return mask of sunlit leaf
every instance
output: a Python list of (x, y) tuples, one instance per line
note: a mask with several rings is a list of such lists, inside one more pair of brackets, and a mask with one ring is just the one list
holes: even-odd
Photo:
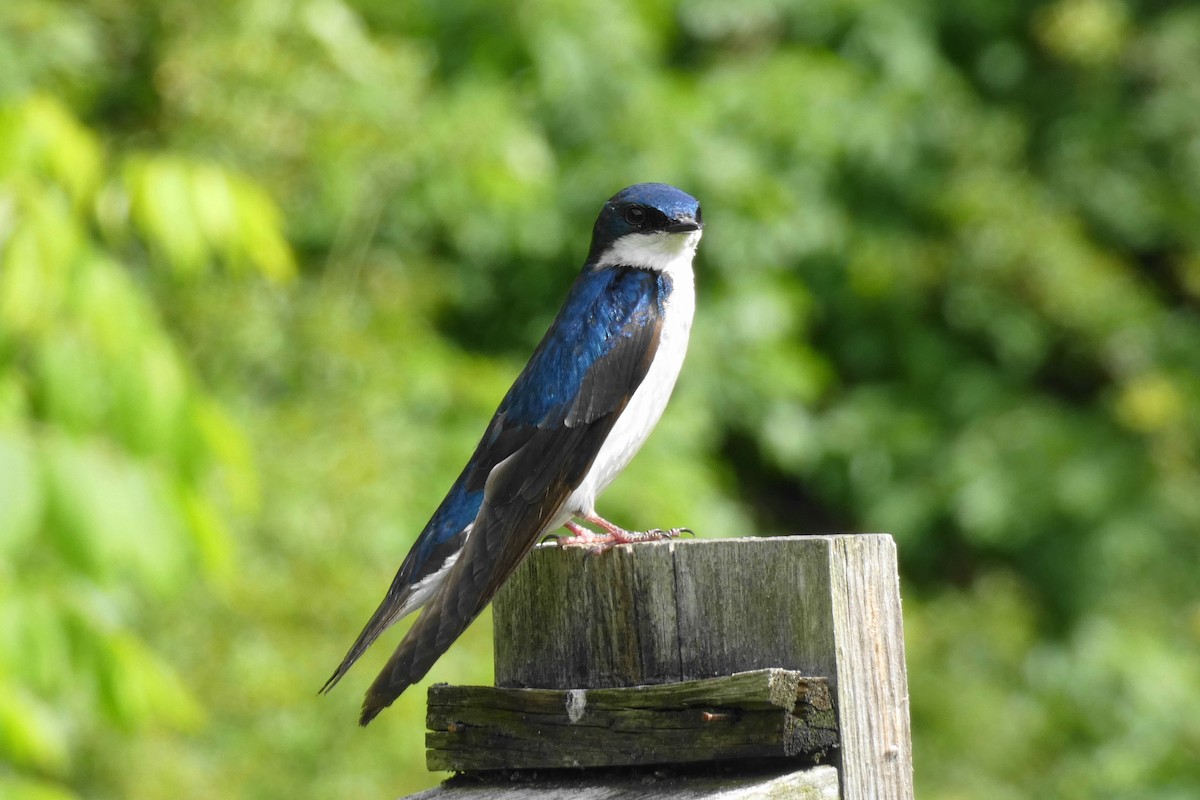
[(43, 499), (36, 458), (32, 443), (27, 436), (14, 432), (8, 432), (0, 428), (0, 553), (9, 558), (33, 536), (41, 520)]
[(24, 172), (37, 172), (64, 188), (68, 198), (78, 207), (86, 203), (99, 185), (103, 163), (100, 146), (94, 135), (80, 124), (59, 99), (46, 95), (34, 95), (21, 103), (0, 109), (0, 178), (16, 176)]
[(69, 748), (68, 737), (60, 718), (48, 705), (29, 696), (20, 685), (13, 685), (0, 676), (0, 758), (15, 764), (52, 772), (59, 772), (67, 765)]
[(112, 717), (128, 729), (134, 729), (150, 721), (163, 722), (179, 728), (194, 728), (201, 722), (203, 715), (199, 705), (174, 671), (131, 635), (119, 633), (106, 637), (104, 659), (99, 662), (99, 692), (101, 700)]
[(160, 253), (168, 267), (179, 275), (193, 276), (205, 270), (211, 264), (211, 255), (206, 245), (200, 218), (196, 215), (193, 203), (190, 165), (180, 159), (163, 156), (144, 156), (130, 160), (125, 167), (125, 178), (131, 197), (130, 218), (154, 251)]

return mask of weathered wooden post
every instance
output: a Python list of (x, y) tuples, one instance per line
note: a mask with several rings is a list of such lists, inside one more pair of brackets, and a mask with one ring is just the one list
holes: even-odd
[[(433, 686), (429, 691), (427, 758), (430, 769), (468, 773), (473, 780), (452, 782), (415, 798), (575, 798), (584, 790), (598, 791), (597, 797), (775, 797), (909, 800), (913, 795), (907, 687), (895, 545), (889, 535), (869, 534), (678, 541), (620, 547), (596, 557), (582, 550), (539, 546), (495, 600), (496, 687)], [(626, 768), (654, 766), (657, 772), (632, 773)]]

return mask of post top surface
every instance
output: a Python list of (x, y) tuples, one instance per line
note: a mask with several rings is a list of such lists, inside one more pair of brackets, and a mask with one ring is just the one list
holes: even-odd
[[(617, 545), (613, 550), (628, 551), (634, 548), (664, 548), (707, 546), (726, 544), (815, 542), (820, 541), (829, 542), (837, 540), (893, 538), (890, 533), (869, 532), (867, 533), (842, 533), (796, 534), (752, 536), (725, 538), (685, 538)], [(560, 549), (558, 544), (553, 541), (541, 542), (535, 547), (535, 551), (540, 551)], [(588, 553), (587, 548), (580, 547), (575, 549)]]

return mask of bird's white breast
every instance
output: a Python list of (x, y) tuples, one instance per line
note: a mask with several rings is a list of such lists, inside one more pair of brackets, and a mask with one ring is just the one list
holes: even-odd
[[(700, 231), (685, 234), (628, 236), (616, 244), (625, 246), (610, 253), (599, 262), (599, 268), (614, 264), (622, 264), (660, 271), (670, 279), (671, 290), (663, 303), (663, 321), (658, 348), (646, 375), (619, 417), (583, 481), (568, 500), (566, 507), (574, 515), (593, 515), (595, 499), (629, 463), (644, 443), (663, 413), (680, 372), (686, 351), (695, 309), (695, 296), (692, 262)], [(638, 241), (642, 236), (648, 237), (644, 243)]]

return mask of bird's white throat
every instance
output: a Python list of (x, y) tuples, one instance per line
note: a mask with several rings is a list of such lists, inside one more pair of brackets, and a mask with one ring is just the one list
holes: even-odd
[(615, 266), (625, 266), (647, 269), (664, 273), (673, 278), (680, 277), (681, 273), (690, 275), (692, 262), (702, 231), (675, 232), (677, 233), (657, 232), (628, 234), (616, 240), (602, 255), (594, 268), (599, 269)]

